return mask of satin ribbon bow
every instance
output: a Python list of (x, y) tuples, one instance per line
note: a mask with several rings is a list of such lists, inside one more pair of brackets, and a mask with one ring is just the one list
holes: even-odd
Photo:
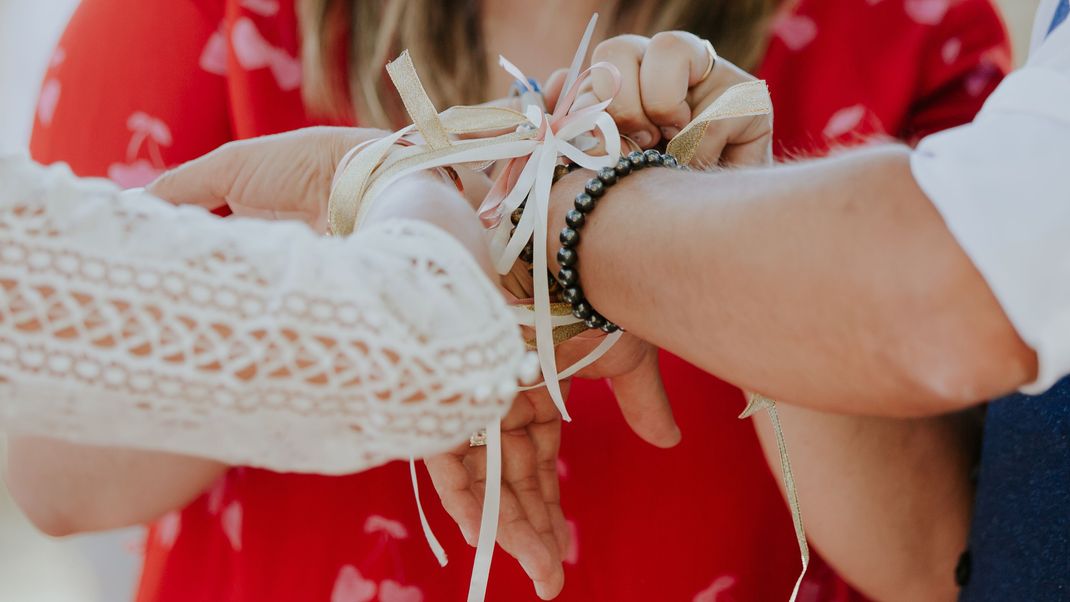
[[(354, 148), (340, 164), (328, 204), (328, 220), (334, 235), (346, 235), (358, 228), (371, 203), (392, 183), (416, 171), (453, 165), (507, 161), (479, 210), (480, 220), (492, 231), (491, 250), (499, 274), (509, 273), (528, 240), (534, 239), (534, 270), (535, 300), (533, 307), (514, 306), (518, 324), (535, 328), (536, 348), (544, 382), (536, 386), (545, 386), (565, 420), (570, 421), (558, 381), (575, 374), (605, 354), (624, 333), (611, 333), (586, 357), (559, 373), (554, 354), (554, 327), (574, 329), (581, 321), (550, 304), (546, 252), (550, 188), (555, 168), (561, 156), (582, 167), (594, 170), (617, 165), (621, 152), (620, 135), (607, 110), (612, 98), (587, 107), (575, 107), (579, 90), (595, 71), (605, 70), (620, 87), (620, 74), (612, 64), (598, 63), (581, 72), (598, 15), (593, 16), (574, 57), (559, 100), (551, 115), (540, 106), (530, 105), (521, 112), (498, 107), (454, 107), (439, 114), (425, 92), (407, 51), (386, 67), (414, 124), (390, 135)], [(731, 87), (670, 141), (667, 149), (682, 165), (690, 164), (709, 125), (718, 120), (768, 114), (773, 110), (765, 82), (755, 81)], [(468, 597), (469, 602), (483, 602), (496, 538), (500, 499), (501, 451), (500, 424), (487, 425), (487, 481), (480, 532)], [(768, 410), (775, 430), (803, 568), (791, 598), (794, 602), (810, 559), (790, 465), (774, 401), (753, 394), (741, 419), (763, 409)], [(423, 530), (440, 564), (446, 565), (446, 554), (434, 536), (420, 506), (414, 462), (410, 468)], [(604, 141), (604, 154), (594, 155), (580, 148), (581, 137), (596, 131)], [(521, 70), (502, 57), (499, 64), (528, 92), (536, 91)], [(511, 236), (509, 216), (526, 200), (525, 208)], [(457, 136), (511, 130), (508, 134), (470, 139)]]

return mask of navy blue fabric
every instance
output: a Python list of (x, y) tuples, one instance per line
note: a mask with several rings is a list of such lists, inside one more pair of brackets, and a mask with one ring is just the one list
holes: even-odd
[(992, 403), (987, 412), (973, 524), (969, 547), (968, 577), (961, 596), (961, 602), (1016, 601), (1043, 602), (1070, 601), (1070, 379), (1064, 379), (1044, 395), (1033, 397), (1014, 395)]
[[(977, 493), (969, 548), (959, 565), (958, 578), (964, 583), (960, 602), (1018, 601), (1043, 602), (1070, 602), (1070, 377), (1040, 396), (1013, 395), (990, 404), (986, 418)], [(1070, 0), (1061, 0), (1048, 31), (1048, 35), (1070, 18)]]
[(1058, 27), (1064, 23), (1070, 15), (1070, 0), (1061, 0), (1057, 8), (1051, 25), (1048, 30), (1049, 35)]

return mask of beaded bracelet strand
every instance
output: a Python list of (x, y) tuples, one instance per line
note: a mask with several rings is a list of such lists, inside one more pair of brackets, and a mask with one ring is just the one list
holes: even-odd
[(579, 260), (578, 246), (580, 242), (580, 233), (587, 219), (607, 190), (625, 177), (647, 167), (665, 167), (691, 171), (688, 167), (679, 164), (672, 155), (652, 149), (645, 151), (635, 151), (620, 159), (615, 167), (607, 167), (598, 171), (596, 176), (586, 182), (584, 190), (574, 198), (574, 207), (565, 215), (566, 225), (560, 233), (561, 247), (557, 254), (557, 261), (561, 266), (556, 279), (564, 289), (562, 299), (571, 304), (573, 315), (577, 318), (583, 320), (588, 328), (610, 333), (620, 330), (619, 326), (608, 320), (587, 301), (580, 285)]

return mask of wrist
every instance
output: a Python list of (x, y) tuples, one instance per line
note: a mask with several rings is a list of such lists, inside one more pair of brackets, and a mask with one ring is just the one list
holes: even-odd
[(548, 267), (554, 275), (561, 269), (557, 259), (558, 252), (562, 246), (560, 239), (560, 232), (566, 227), (565, 216), (573, 207), (573, 203), (576, 196), (583, 191), (586, 181), (594, 176), (594, 172), (589, 170), (576, 170), (562, 177), (551, 189), (549, 205), (547, 240)]
[[(599, 328), (608, 333), (616, 332), (620, 327), (591, 304), (587, 291), (598, 289), (599, 257), (606, 257), (606, 250), (613, 247), (614, 241), (607, 234), (620, 228), (621, 210), (613, 211), (604, 218), (595, 216), (598, 206), (605, 204), (616, 205), (627, 200), (623, 197), (610, 200), (606, 196), (611, 190), (624, 191), (617, 188), (621, 182), (647, 171), (676, 170), (690, 170), (670, 155), (656, 150), (636, 151), (618, 160), (613, 167), (606, 167), (593, 174), (583, 174), (582, 189), (573, 197), (572, 206), (561, 218), (561, 205), (552, 207), (555, 216), (564, 222), (564, 228), (555, 229), (562, 224), (550, 222), (550, 236), (556, 229), (560, 248), (551, 261), (551, 265), (560, 265), (557, 280), (563, 288), (562, 299), (571, 304), (574, 317), (584, 320), (588, 328)], [(579, 184), (579, 180), (570, 178), (559, 193), (568, 194)], [(583, 244), (591, 234), (595, 244)], [(552, 197), (551, 201), (561, 202), (559, 198)]]

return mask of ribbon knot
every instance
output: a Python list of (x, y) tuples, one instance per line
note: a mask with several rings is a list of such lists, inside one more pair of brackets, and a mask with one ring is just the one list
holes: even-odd
[[(621, 86), (621, 73), (610, 63), (597, 63), (581, 71), (598, 15), (589, 24), (569, 69), (559, 100), (549, 114), (542, 105), (531, 104), (522, 112), (496, 107), (453, 107), (439, 114), (424, 90), (407, 51), (386, 67), (414, 124), (399, 131), (353, 149), (340, 165), (328, 204), (329, 222), (334, 235), (347, 235), (359, 226), (367, 208), (388, 185), (416, 171), (452, 165), (505, 161), (478, 213), (482, 223), (493, 232), (491, 250), (498, 273), (508, 274), (528, 241), (534, 241), (534, 306), (514, 306), (519, 325), (533, 327), (543, 382), (527, 389), (545, 386), (565, 421), (570, 420), (559, 383), (597, 360), (621, 338), (622, 330), (605, 337), (592, 353), (559, 373), (554, 352), (554, 327), (583, 328), (582, 322), (567, 310), (555, 312), (550, 302), (546, 251), (550, 190), (557, 162), (562, 158), (591, 171), (615, 166), (621, 157), (621, 139), (613, 119), (606, 111)], [(683, 165), (690, 163), (710, 123), (719, 120), (771, 113), (771, 102), (764, 82), (755, 81), (731, 87), (669, 142), (668, 151)], [(498, 523), (501, 467), (501, 442), (499, 424), (488, 425), (487, 483), (482, 520), (468, 602), (480, 602), (484, 599)], [(768, 409), (777, 433), (789, 499), (805, 571), (809, 557), (787, 454), (773, 401), (753, 396), (745, 416), (761, 409)], [(577, 106), (579, 90), (596, 71), (604, 71), (612, 78), (614, 91), (608, 99), (586, 106)], [(525, 97), (538, 98), (536, 85), (503, 56), (499, 64), (515, 78)], [(423, 530), (441, 565), (447, 560), (422, 512), (416, 492)], [(527, 203), (518, 222), (511, 232), (509, 217), (523, 203)], [(592, 154), (591, 133), (603, 140), (601, 154)], [(510, 133), (473, 138), (460, 136), (504, 131)], [(417, 486), (415, 467), (410, 467), (415, 491)], [(802, 574), (791, 597), (797, 596)]]

